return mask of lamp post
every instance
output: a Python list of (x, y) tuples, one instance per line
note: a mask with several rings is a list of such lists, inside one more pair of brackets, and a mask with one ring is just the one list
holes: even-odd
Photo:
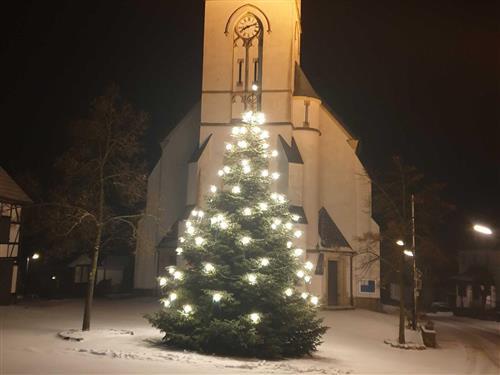
[(40, 259), (40, 254), (36, 252), (29, 256), (27, 257), (26, 264), (26, 274), (27, 274), (29, 270), (30, 260), (36, 260)]
[(416, 239), (415, 216), (415, 196), (413, 193), (411, 196), (411, 217), (412, 239), (412, 247), (411, 251), (413, 260), (413, 312), (412, 327), (415, 331), (417, 328), (417, 316), (418, 290), (418, 279), (416, 261)]
[(26, 258), (26, 267), (25, 285), (24, 287), (26, 295), (28, 291), (29, 277), (30, 261), (36, 261), (40, 259), (40, 254), (37, 252), (34, 253)]

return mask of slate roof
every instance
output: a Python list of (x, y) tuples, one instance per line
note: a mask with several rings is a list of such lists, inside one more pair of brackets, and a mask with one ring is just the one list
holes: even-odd
[(290, 146), (288, 144), (284, 138), (280, 135), (279, 134), (279, 139), (284, 150), (288, 161), (290, 163), (304, 164), (302, 157), (298, 148), (298, 146), (294, 138), (292, 138), (292, 142)]
[[(311, 84), (309, 80), (302, 69), (300, 65), (296, 64), (295, 75), (295, 79), (294, 96), (302, 96), (314, 98), (322, 100), (319, 94), (315, 90)], [(335, 111), (326, 103), (322, 101), (323, 106), (339, 123), (344, 129), (352, 140), (356, 142), (354, 148), (357, 149), (358, 143), (357, 138), (349, 127), (345, 123)]]
[(291, 214), (294, 214), (299, 216), (300, 217), (298, 221), (299, 224), (308, 224), (306, 214), (302, 206), (299, 206), (291, 205), (289, 208)]
[(325, 208), (321, 208), (319, 212), (319, 220), (318, 227), (319, 233), (321, 240), (321, 245), (326, 248), (344, 247), (351, 248), (350, 244), (348, 242)]
[(189, 163), (197, 162), (203, 153), (210, 140), (212, 136), (212, 134), (210, 134), (210, 135), (196, 151), (194, 152), (189, 161)]
[(295, 84), (293, 96), (302, 96), (314, 98), (322, 100), (312, 86), (309, 80), (303, 71), (300, 65), (296, 64), (295, 75)]
[(0, 168), (0, 201), (2, 200), (15, 203), (32, 203), (32, 200), (28, 196), (19, 186), (8, 174), (1, 166)]
[(157, 246), (157, 248), (161, 249), (165, 249), (176, 248), (177, 246), (178, 239), (179, 221), (177, 221), (172, 227), (170, 231), (163, 237)]

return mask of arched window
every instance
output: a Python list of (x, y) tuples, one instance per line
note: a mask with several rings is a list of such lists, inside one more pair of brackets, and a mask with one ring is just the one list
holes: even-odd
[(239, 118), (242, 112), (249, 110), (260, 110), (261, 106), (262, 80), (262, 65), (263, 38), (264, 34), (262, 21), (253, 13), (249, 12), (241, 16), (235, 23), (233, 33), (233, 46), (234, 46), (233, 59), (233, 118)]

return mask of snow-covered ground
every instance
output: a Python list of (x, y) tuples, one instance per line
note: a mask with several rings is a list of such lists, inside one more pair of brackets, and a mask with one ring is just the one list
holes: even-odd
[[(267, 361), (223, 358), (169, 350), (157, 345), (162, 334), (149, 326), (143, 315), (156, 310), (159, 306), (153, 299), (134, 299), (117, 301), (99, 300), (95, 302), (92, 320), (95, 332), (83, 341), (65, 341), (56, 335), (63, 330), (79, 328), (81, 321), (82, 301), (52, 301), (5, 307), (0, 307), (0, 374), (80, 374), (84, 373), (115, 374), (135, 373), (142, 374), (158, 373), (179, 374), (336, 374), (500, 374), (498, 351), (500, 347), (500, 336), (497, 323), (435, 315), (436, 326), (440, 348), (417, 351), (394, 349), (383, 343), (384, 339), (393, 339), (397, 332), (397, 319), (396, 315), (376, 313), (362, 310), (340, 311), (325, 311), (321, 313), (330, 329), (324, 338), (324, 343), (314, 357), (273, 362)], [(134, 335), (117, 333), (106, 329), (123, 330), (132, 330)]]

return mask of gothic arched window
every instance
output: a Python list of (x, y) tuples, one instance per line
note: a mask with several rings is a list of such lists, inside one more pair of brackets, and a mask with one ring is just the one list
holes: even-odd
[(263, 25), (260, 19), (254, 14), (249, 12), (240, 17), (235, 24), (233, 36), (234, 44), (233, 71), (233, 118), (239, 118), (241, 113), (247, 110), (260, 110), (261, 104), (262, 74), (263, 29)]

